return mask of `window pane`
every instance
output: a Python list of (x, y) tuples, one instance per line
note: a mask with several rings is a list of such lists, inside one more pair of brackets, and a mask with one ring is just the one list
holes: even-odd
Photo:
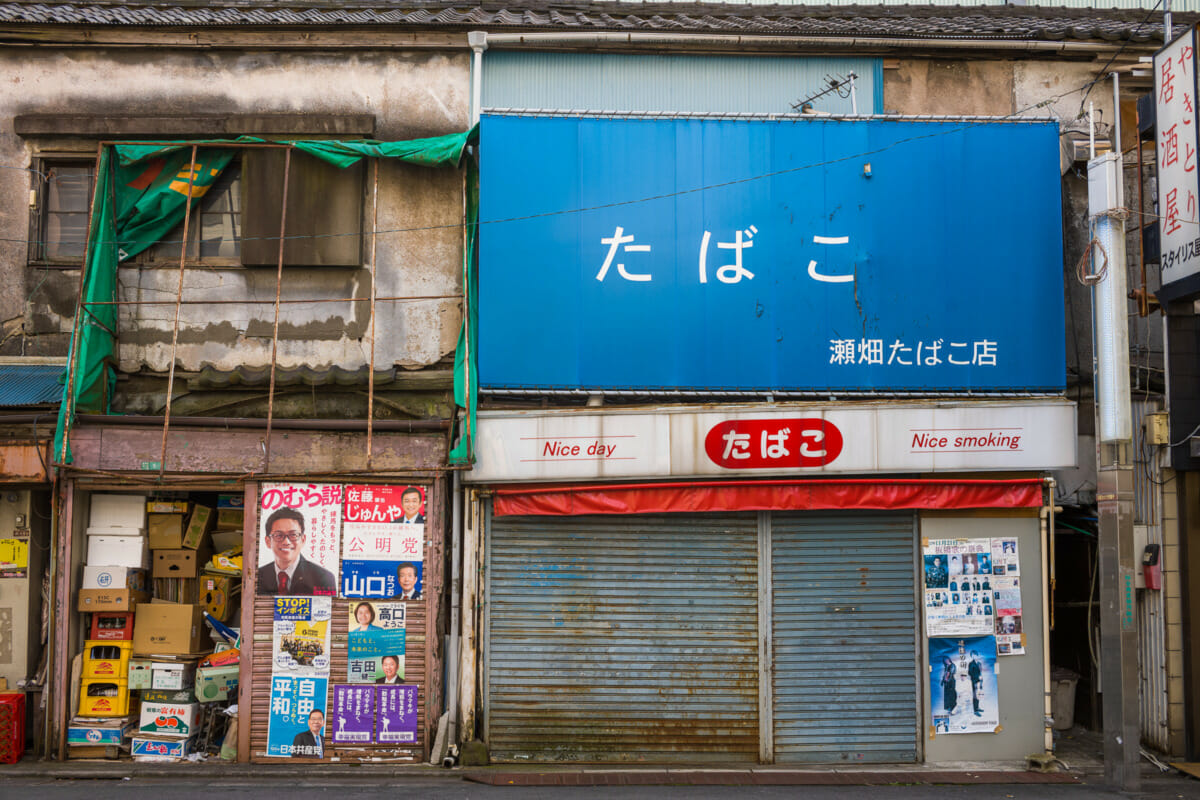
[(47, 216), (45, 228), (45, 241), (43, 249), (44, 257), (51, 260), (62, 260), (81, 259), (84, 253), (88, 222), (87, 213), (51, 213)]
[(71, 260), (81, 258), (83, 254), (88, 222), (87, 215), (92, 189), (92, 167), (82, 165), (60, 165), (48, 165), (45, 172), (46, 178), (45, 204), (42, 229), (43, 245), (41, 249), (42, 257), (52, 260)]
[[(207, 258), (237, 258), (240, 251), (240, 165), (233, 161), (224, 171), (194, 209), (188, 232), (188, 258), (203, 260)], [(177, 260), (180, 254), (183, 226), (182, 222), (165, 234), (162, 240), (150, 249), (151, 258), (157, 260)]]

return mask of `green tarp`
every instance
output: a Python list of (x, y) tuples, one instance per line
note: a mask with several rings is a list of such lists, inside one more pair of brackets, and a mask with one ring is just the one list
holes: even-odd
[[(232, 144), (268, 142), (252, 136), (231, 140), (180, 141), (167, 144), (117, 144), (102, 148), (90, 229), (81, 300), (72, 335), (72, 362), (64, 376), (64, 390), (55, 439), (55, 458), (67, 464), (72, 462), (67, 433), (76, 413), (110, 413), (115, 378), (117, 317), (117, 270), (119, 262), (143, 252), (182, 222), (191, 184), (191, 207), (195, 206), (238, 152)], [(274, 143), (289, 145), (343, 169), (365, 158), (388, 158), (430, 167), (460, 165), (467, 145), (476, 140), (476, 129), (439, 137), (396, 142), (366, 141), (302, 141), (270, 140)], [(474, 415), (474, 351), (456, 353), (455, 396), (467, 410), (468, 424), (452, 457), (453, 463), (470, 463)], [(473, 285), (475, 243), (477, 230), (477, 192), (472, 188), (468, 206), (470, 210), (468, 246), (464, 258), (464, 293)], [(459, 343), (460, 349), (474, 346), (474, 337), (465, 334), (474, 328), (465, 320)], [(194, 165), (191, 160), (192, 146), (198, 146)], [(473, 300), (469, 298), (463, 304), (470, 309)]]

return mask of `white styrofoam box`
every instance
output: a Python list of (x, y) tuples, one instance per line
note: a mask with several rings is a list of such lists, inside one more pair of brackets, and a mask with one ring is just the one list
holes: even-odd
[(86, 535), (91, 536), (101, 535), (106, 536), (145, 536), (146, 532), (144, 528), (131, 527), (125, 526), (111, 526), (107, 527), (93, 526), (89, 526), (86, 530)]
[(85, 565), (80, 589), (131, 589), (137, 591), (146, 591), (146, 573), (135, 568), (124, 566), (96, 565)]
[(148, 540), (142, 537), (108, 536), (90, 536), (88, 542), (87, 564), (99, 566), (121, 566), (144, 569), (149, 566)]
[(147, 499), (146, 495), (123, 494), (95, 494), (91, 495), (89, 525), (96, 527), (121, 527), (146, 528), (146, 505)]

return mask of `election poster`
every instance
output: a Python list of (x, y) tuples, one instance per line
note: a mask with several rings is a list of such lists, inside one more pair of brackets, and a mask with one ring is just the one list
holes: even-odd
[(418, 687), (414, 685), (377, 686), (377, 700), (378, 716), (376, 732), (376, 742), (380, 744), (413, 743), (417, 742), (418, 710)]
[(925, 580), (924, 600), (927, 636), (966, 635), (988, 635), (994, 632), (994, 610), (991, 579), (991, 541), (987, 539), (944, 539), (928, 541), (923, 550), (923, 560)]
[(998, 655), (1021, 655), (1025, 653), (1020, 582), (1020, 576), (993, 576), (996, 616), (995, 629)]
[(332, 739), (335, 744), (350, 743), (367, 744), (373, 742), (375, 710), (375, 686), (362, 686), (335, 685), (333, 703), (330, 720), (334, 727)]
[(991, 540), (991, 547), (993, 574), (997, 576), (1015, 576), (1020, 575), (1017, 538), (996, 538)]
[(346, 487), (345, 520), (342, 542), (341, 596), (350, 598), (422, 600), (423, 559), (425, 531), (426, 488), (417, 486), (387, 486), (354, 485)]
[(272, 673), (277, 676), (285, 675), (328, 678), (330, 665), (331, 615), (332, 597), (275, 597), (272, 648)]
[(406, 607), (404, 603), (385, 603), (361, 601), (351, 604), (347, 646), (347, 681), (352, 684), (372, 683), (387, 684), (398, 684), (405, 678)]
[(331, 596), (336, 595), (342, 506), (342, 485), (269, 483), (263, 486), (260, 502), (261, 535), (257, 576), (258, 595), (303, 596)]
[(270, 714), (268, 728), (267, 756), (280, 757), (324, 758), (324, 734), (327, 691), (327, 678), (301, 677), (286, 675), (273, 675), (271, 685)]
[(999, 725), (996, 639), (992, 636), (970, 637), (937, 637), (929, 639), (931, 717), (935, 734), (992, 733)]

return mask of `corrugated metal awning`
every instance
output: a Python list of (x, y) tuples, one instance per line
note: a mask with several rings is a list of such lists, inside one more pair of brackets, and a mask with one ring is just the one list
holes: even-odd
[(61, 400), (63, 388), (58, 380), (64, 369), (64, 365), (30, 364), (0, 364), (0, 407), (21, 407), (57, 404)]

